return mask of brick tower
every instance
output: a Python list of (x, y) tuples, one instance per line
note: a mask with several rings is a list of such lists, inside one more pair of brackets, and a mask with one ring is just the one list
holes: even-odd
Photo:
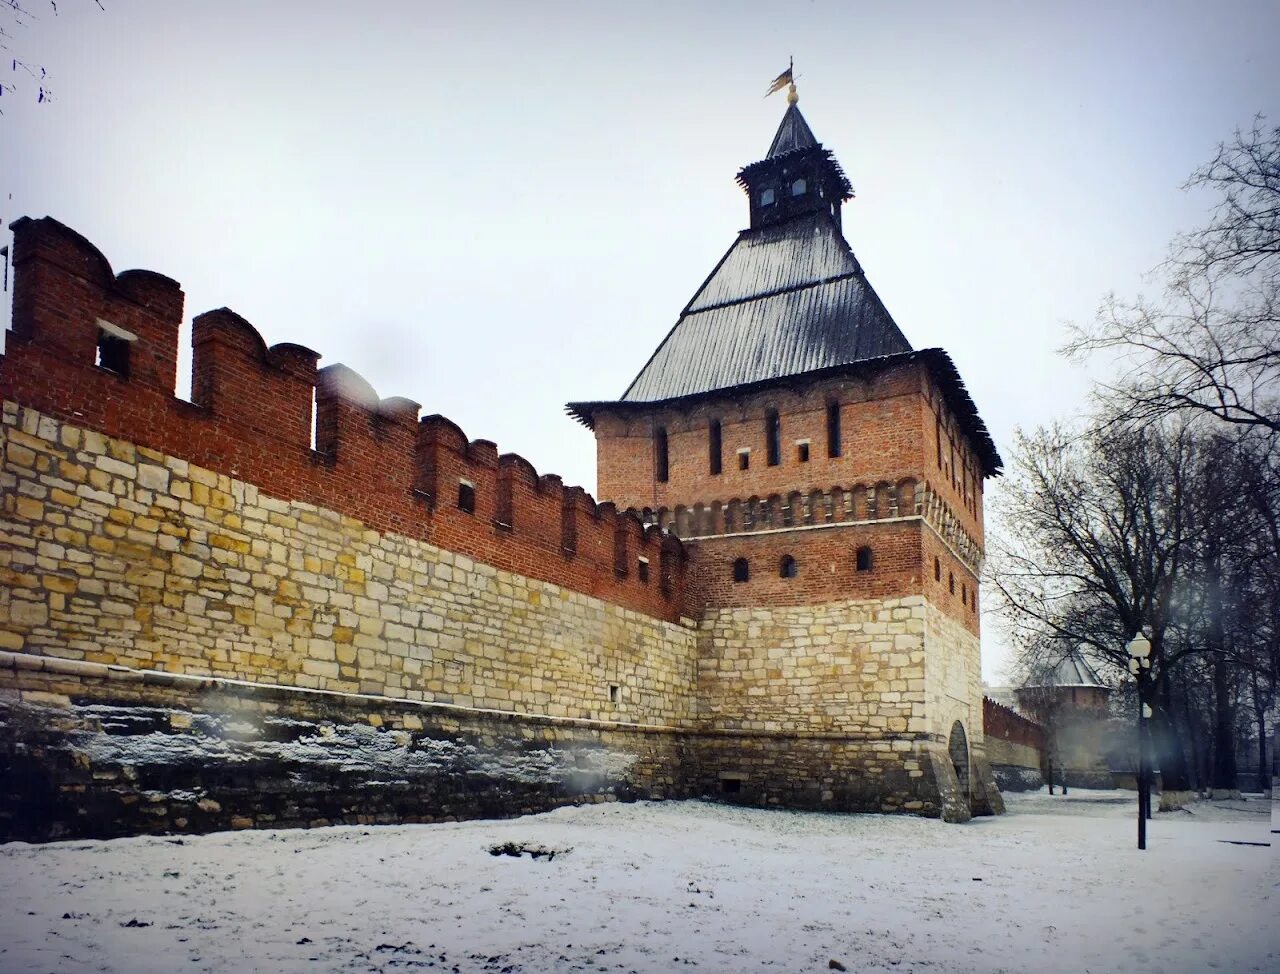
[(596, 434), (599, 495), (679, 536), (688, 552), (686, 614), (698, 621), (696, 778), (701, 788), (747, 801), (857, 810), (909, 810), (956, 820), (1001, 809), (982, 745), (978, 586), (983, 547), (983, 479), (999, 474), (1001, 459), (949, 356), (941, 349), (914, 350), (871, 286), (842, 233), (841, 211), (853, 188), (833, 154), (819, 143), (798, 108), (793, 84), (787, 109), (765, 158), (741, 169), (736, 179), (748, 197), (750, 222), (683, 310), (674, 327), (618, 401), (570, 403), (569, 410)]

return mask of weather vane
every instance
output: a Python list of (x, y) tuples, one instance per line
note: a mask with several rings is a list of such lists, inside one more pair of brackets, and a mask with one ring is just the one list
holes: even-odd
[(789, 104), (794, 104), (799, 100), (794, 79), (794, 66), (793, 57), (789, 57), (789, 67), (774, 79), (766, 93), (766, 97), (780, 90), (784, 87), (788, 88), (787, 100)]

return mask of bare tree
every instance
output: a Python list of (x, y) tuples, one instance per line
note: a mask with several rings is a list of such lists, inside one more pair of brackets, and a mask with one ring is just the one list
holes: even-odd
[(1184, 757), (1172, 721), (1171, 675), (1180, 659), (1194, 649), (1180, 639), (1177, 624), (1196, 525), (1190, 515), (1190, 486), (1199, 444), (1185, 424), (1170, 422), (1134, 426), (1111, 416), (1082, 432), (1059, 427), (1019, 437), (1011, 471), (995, 504), (1000, 529), (989, 543), (989, 578), (1002, 603), (1003, 614), (1028, 666), (1034, 665), (1034, 658), (1083, 650), (1117, 675), (1127, 669), (1127, 641), (1145, 629), (1150, 639), (1155, 730), (1166, 790), (1189, 790)]
[[(49, 85), (49, 73), (41, 60), (26, 52), (19, 41), (20, 32), (39, 18), (38, 10), (57, 16), (59, 8), (55, 0), (0, 0), (0, 50), (9, 64), (9, 81), (0, 77), (0, 116), (4, 113), (4, 95), (12, 96), (22, 87), (30, 87), (36, 103), (43, 103), (52, 99), (52, 91)], [(106, 10), (101, 0), (92, 0), (100, 10)]]
[(1214, 158), (1191, 176), (1186, 188), (1212, 191), (1218, 197), (1207, 224), (1174, 240), (1168, 261), (1156, 272), (1162, 285), (1159, 299), (1107, 300), (1091, 326), (1074, 330), (1065, 351), (1078, 356), (1104, 350), (1115, 354), (1122, 366), (1118, 378), (1104, 387), (1105, 394), (1123, 406), (1123, 419), (1142, 420), (1185, 411), (1280, 436), (1280, 127), (1268, 129), (1260, 116), (1250, 131), (1237, 131), (1233, 140), (1220, 145)]

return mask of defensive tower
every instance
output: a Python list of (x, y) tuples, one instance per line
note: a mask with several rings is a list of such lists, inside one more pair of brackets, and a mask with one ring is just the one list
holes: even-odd
[(990, 810), (999, 800), (982, 756), (978, 582), (983, 546), (982, 481), (999, 473), (1000, 458), (949, 356), (941, 349), (914, 350), (872, 287), (842, 233), (841, 211), (853, 188), (833, 153), (818, 142), (796, 103), (794, 91), (766, 157), (741, 169), (736, 179), (748, 197), (750, 222), (684, 308), (676, 324), (618, 401), (570, 403), (569, 411), (596, 432), (599, 495), (682, 538), (688, 550), (687, 611), (701, 620), (698, 668), (699, 717), (704, 731), (742, 735), (733, 746), (704, 748), (706, 770), (726, 791), (776, 793), (778, 749), (790, 754), (795, 774), (812, 782), (816, 803), (878, 809), (932, 804), (913, 779), (925, 777), (948, 818)]

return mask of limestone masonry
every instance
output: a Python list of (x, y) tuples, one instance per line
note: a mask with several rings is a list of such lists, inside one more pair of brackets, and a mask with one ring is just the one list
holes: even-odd
[[(88, 241), (50, 218), (14, 223), (14, 318), (0, 369), (0, 491), (0, 839), (517, 814), (571, 801), (710, 795), (729, 801), (854, 811), (910, 811), (957, 821), (1002, 810), (984, 750), (977, 602), (982, 549), (982, 483), (1000, 461), (946, 353), (912, 350), (867, 283), (838, 229), (847, 180), (792, 104), (767, 159), (739, 175), (752, 200), (752, 228), (744, 232), (621, 401), (570, 405), (597, 436), (601, 502), (462, 430), (406, 399), (380, 399), (356, 373), (295, 344), (268, 347), (253, 327), (225, 308), (194, 319), (192, 403), (174, 397), (183, 294), (177, 282), (145, 270), (117, 273)], [(721, 333), (743, 352), (708, 353)]]

